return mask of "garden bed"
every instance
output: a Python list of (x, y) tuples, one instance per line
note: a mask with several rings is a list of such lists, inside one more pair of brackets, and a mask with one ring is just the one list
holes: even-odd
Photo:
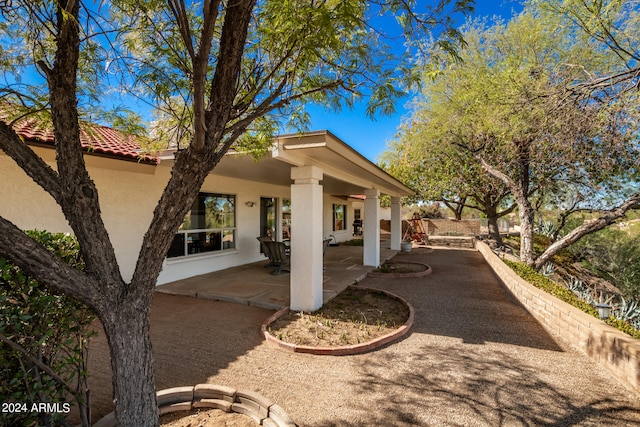
[(376, 269), (368, 273), (369, 277), (403, 278), (414, 278), (426, 276), (432, 272), (431, 266), (422, 263), (407, 261), (388, 261)]
[(337, 355), (354, 354), (371, 350), (399, 338), (408, 332), (413, 322), (413, 309), (410, 304), (399, 297), (383, 291), (355, 286), (350, 286), (316, 312), (297, 312), (283, 309), (267, 320), (263, 326), (263, 332), (269, 341), (277, 343), (280, 347), (296, 352)]

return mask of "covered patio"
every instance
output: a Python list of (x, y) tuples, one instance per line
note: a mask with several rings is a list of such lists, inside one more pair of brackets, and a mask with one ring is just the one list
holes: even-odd
[[(296, 284), (291, 282), (290, 274), (271, 275), (272, 267), (265, 267), (269, 260), (262, 261), (187, 278), (155, 287), (157, 292), (206, 299), (232, 302), (269, 309), (279, 309), (290, 305), (290, 291)], [(375, 267), (363, 265), (363, 247), (342, 245), (328, 248), (323, 260), (324, 271), (322, 273), (323, 303), (327, 302), (348, 286), (363, 279)], [(390, 240), (383, 238), (380, 242), (381, 261), (391, 258), (397, 251), (390, 249)]]
[[(254, 182), (265, 182), (289, 188), (291, 215), (289, 229), (293, 231), (290, 238), (291, 255), (290, 260), (289, 293), (282, 289), (282, 295), (274, 300), (277, 305), (286, 300), (293, 311), (313, 311), (320, 308), (335, 286), (323, 272), (323, 240), (334, 234), (338, 242), (352, 237), (347, 214), (338, 220), (335, 213), (338, 206), (346, 213), (347, 205), (341, 204), (357, 195), (363, 206), (362, 212), (364, 220), (362, 230), (364, 245), (358, 253), (359, 259), (356, 265), (377, 268), (384, 260), (380, 239), (380, 196), (390, 195), (391, 226), (387, 248), (394, 251), (400, 250), (401, 237), (401, 197), (415, 194), (412, 190), (364, 157), (327, 130), (300, 134), (282, 135), (276, 138), (268, 157), (257, 162), (245, 155), (231, 153), (224, 158), (216, 168), (215, 173), (227, 177), (249, 179)], [(282, 224), (276, 224), (274, 235), (278, 241), (282, 233)], [(342, 289), (361, 275), (355, 274), (353, 278), (335, 289)], [(330, 265), (324, 265), (326, 272), (330, 272)], [(242, 293), (241, 287), (233, 293)], [(334, 211), (331, 219), (331, 205)]]

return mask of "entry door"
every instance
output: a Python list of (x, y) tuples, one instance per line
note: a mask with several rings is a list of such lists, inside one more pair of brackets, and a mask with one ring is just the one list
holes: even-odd
[(277, 199), (270, 197), (261, 197), (260, 202), (260, 236), (269, 236), (274, 240), (278, 240), (276, 235), (277, 217)]

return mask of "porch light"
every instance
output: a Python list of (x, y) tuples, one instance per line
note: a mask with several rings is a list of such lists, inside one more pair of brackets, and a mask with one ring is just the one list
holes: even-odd
[(595, 306), (598, 310), (599, 317), (602, 321), (603, 320), (607, 319), (611, 314), (611, 312), (612, 306), (608, 304), (604, 303), (600, 303), (595, 305)]
[(247, 201), (246, 203), (245, 201), (245, 205), (248, 207), (252, 207), (255, 206), (256, 202), (251, 201)]

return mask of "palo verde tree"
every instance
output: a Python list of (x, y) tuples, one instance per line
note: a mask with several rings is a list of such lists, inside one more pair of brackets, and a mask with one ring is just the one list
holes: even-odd
[[(425, 8), (412, 1), (307, 0), (165, 1), (111, 0), (97, 3), (78, 0), (1, 1), (0, 38), (0, 66), (4, 76), (0, 94), (6, 103), (0, 127), (0, 149), (57, 202), (78, 240), (85, 265), (84, 272), (67, 265), (4, 218), (0, 217), (0, 254), (43, 283), (91, 306), (103, 325), (111, 356), (116, 419), (120, 426), (156, 426), (158, 421), (148, 314), (155, 284), (170, 243), (205, 179), (232, 145), (239, 144), (250, 150), (265, 140), (284, 116), (303, 123), (305, 116), (299, 106), (311, 101), (335, 108), (367, 95), (370, 112), (392, 110), (393, 101), (404, 89), (396, 83), (414, 78), (388, 50), (379, 35), (369, 24), (371, 17), (386, 13), (398, 15), (407, 33), (421, 35), (440, 23), (450, 30), (452, 22), (447, 13), (467, 10), (473, 1), (440, 0)], [(124, 281), (102, 216), (99, 193), (85, 166), (80, 140), (83, 121), (98, 117), (111, 117), (114, 124), (140, 131), (140, 123), (127, 115), (102, 114), (111, 110), (103, 102), (112, 91), (126, 93), (149, 103), (159, 120), (155, 132), (177, 148), (171, 174), (143, 238), (133, 277)], [(56, 160), (54, 168), (45, 162), (15, 132), (11, 124), (27, 116), (52, 129), (55, 141)], [(443, 47), (452, 49), (456, 32), (444, 31)], [(27, 75), (38, 75), (42, 80), (27, 81)]]
[[(424, 71), (436, 79), (424, 92), (425, 126), (433, 127), (431, 140), (458, 149), (471, 156), (487, 175), (501, 182), (516, 202), (521, 226), (521, 259), (528, 264), (539, 268), (561, 249), (574, 242), (584, 235), (604, 227), (624, 215), (626, 211), (638, 205), (640, 194), (626, 194), (622, 184), (634, 179), (638, 149), (635, 128), (636, 110), (623, 100), (605, 105), (595, 102), (580, 102), (565, 89), (568, 84), (575, 84), (590, 70), (602, 70), (612, 66), (616, 59), (609, 51), (595, 48), (588, 39), (577, 37), (572, 27), (550, 19), (541, 20), (536, 13), (527, 10), (507, 24), (498, 22), (491, 26), (479, 21), (471, 22), (462, 33), (468, 45), (458, 62), (440, 64)], [(568, 194), (581, 194), (580, 203), (572, 203), (573, 207), (608, 208), (597, 220), (581, 226), (553, 244), (537, 258), (533, 252), (534, 202), (543, 196), (569, 199)], [(424, 150), (422, 156), (431, 156), (429, 150)]]
[(498, 219), (512, 212), (515, 206), (510, 197), (510, 192), (501, 181), (486, 175), (472, 154), (459, 148), (456, 144), (459, 138), (466, 138), (473, 130), (453, 132), (453, 127), (459, 125), (452, 114), (457, 108), (453, 100), (445, 94), (452, 91), (446, 85), (455, 84), (452, 80), (442, 78), (425, 85), (421, 93), (415, 99), (413, 112), (409, 121), (401, 126), (395, 139), (381, 157), (383, 167), (409, 184), (416, 191), (416, 199), (440, 201), (450, 209), (459, 221), (462, 217), (463, 208), (475, 209), (487, 217), (489, 235), (501, 245), (501, 239), (498, 224)]

